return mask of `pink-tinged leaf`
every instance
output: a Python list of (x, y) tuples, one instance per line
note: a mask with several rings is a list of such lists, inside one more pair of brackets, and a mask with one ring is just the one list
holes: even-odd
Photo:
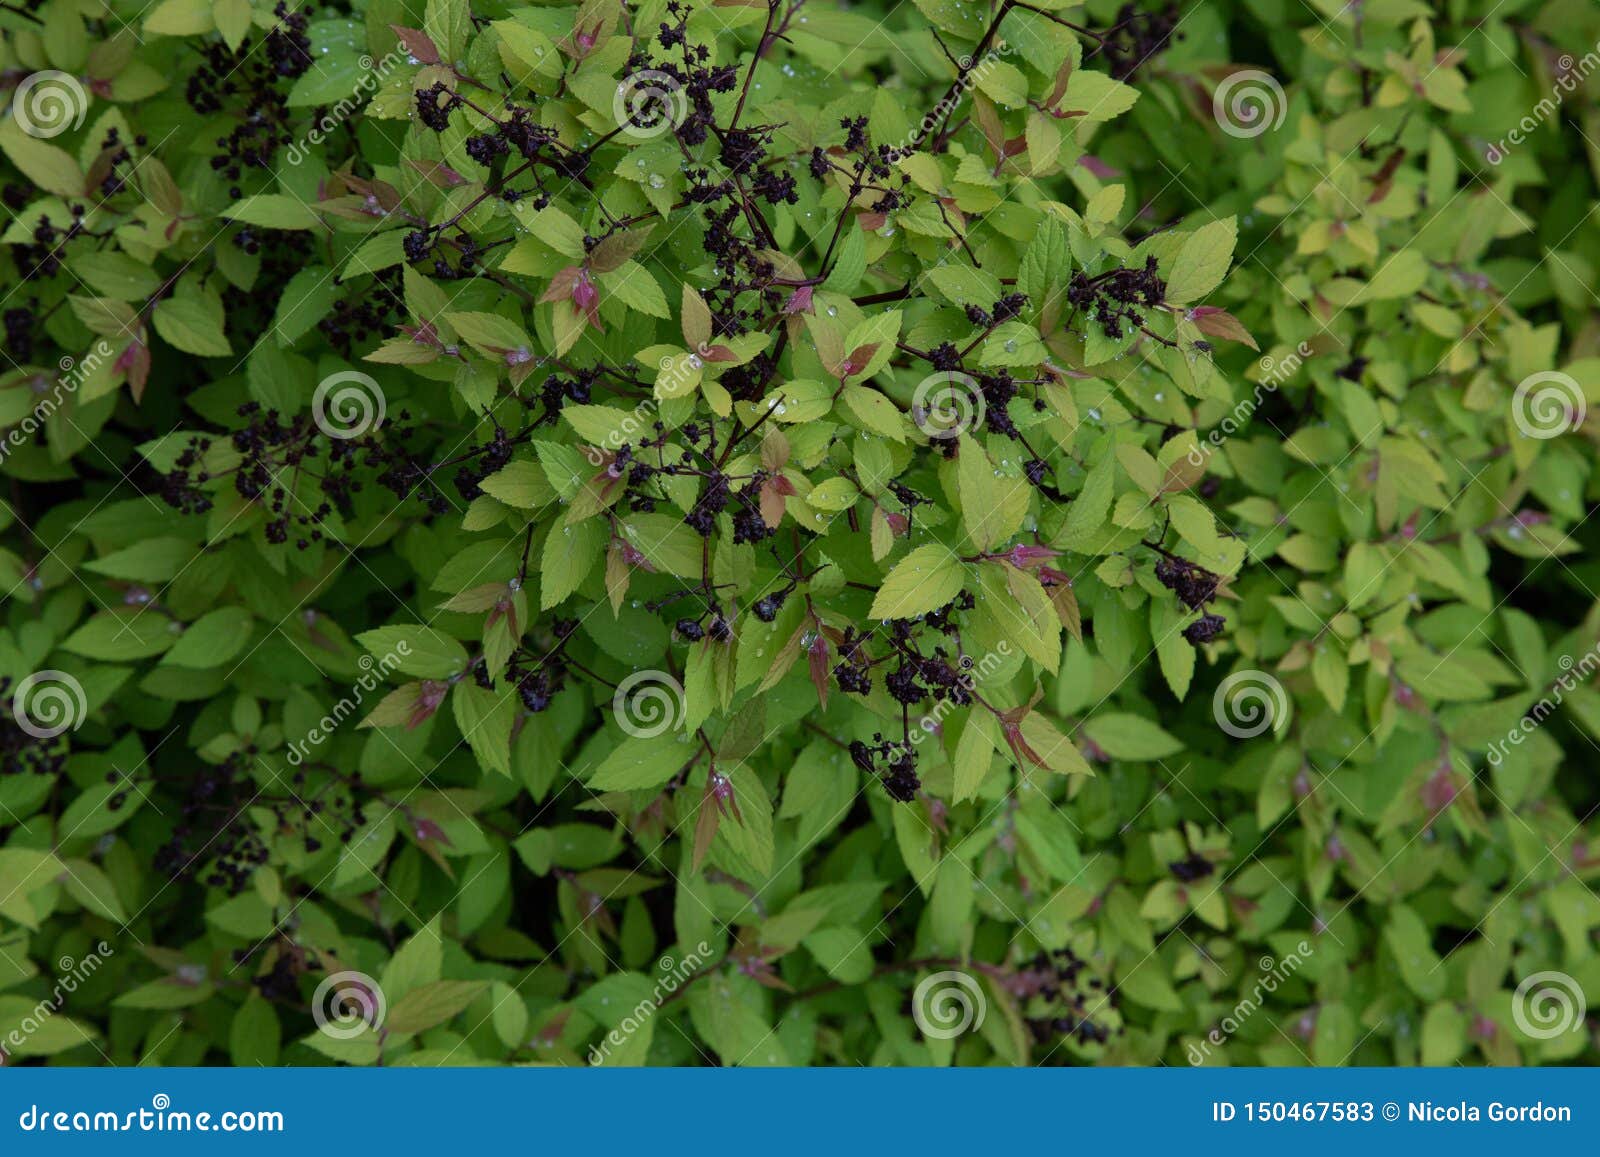
[(407, 162), (431, 184), (441, 188), (451, 188), (460, 186), (468, 183), (467, 178), (442, 161), (412, 159)]
[(550, 1020), (537, 1030), (533, 1039), (547, 1047), (551, 1047), (562, 1038), (574, 1007), (570, 1005), (562, 1008), (551, 1016)]
[(575, 28), (572, 34), (562, 42), (563, 48), (576, 59), (582, 60), (594, 49), (603, 21), (597, 21), (592, 26)]
[(580, 266), (569, 266), (561, 269), (553, 276), (549, 286), (539, 299), (541, 303), (553, 302), (576, 297), (576, 285), (582, 270)]
[(449, 684), (441, 681), (433, 680), (423, 680), (418, 691), (416, 703), (406, 723), (406, 730), (414, 730), (434, 714), (442, 703), (449, 689)]
[(846, 379), (860, 372), (871, 360), (881, 343), (868, 343), (858, 347), (845, 357), (838, 367), (837, 375), (841, 380)]
[(147, 345), (140, 339), (134, 339), (121, 353), (113, 366), (116, 370), (125, 374), (133, 400), (136, 404), (140, 403), (146, 386), (151, 366), (151, 359)]
[(598, 290), (586, 268), (579, 268), (571, 292), (572, 301), (577, 310), (584, 314), (589, 324), (598, 330), (603, 328), (598, 317)]
[(451, 842), (441, 826), (432, 820), (424, 817), (413, 817), (413, 835), (418, 842), (436, 842), (451, 847)]
[(707, 785), (707, 793), (715, 802), (717, 808), (726, 817), (732, 818), (742, 826), (744, 823), (732, 782), (725, 775), (713, 769), (708, 776)]
[(1078, 163), (1099, 179), (1106, 180), (1122, 175), (1122, 171), (1115, 168), (1091, 154), (1084, 154), (1078, 158)]
[(814, 312), (813, 299), (813, 286), (803, 286), (794, 290), (783, 307), (783, 313), (791, 315), (809, 313)]
[(1440, 766), (1424, 783), (1421, 790), (1422, 801), (1429, 811), (1435, 813), (1442, 811), (1453, 803), (1459, 790), (1453, 774), (1448, 767)]
[(1018, 569), (1025, 569), (1051, 559), (1058, 557), (1060, 552), (1047, 547), (1032, 545), (1018, 544), (1001, 557)]
[(1020, 721), (1014, 722), (1007, 721), (1002, 724), (1002, 729), (1006, 742), (1019, 762), (1028, 762), (1041, 769), (1050, 770), (1049, 766), (1037, 752), (1031, 747), (1023, 736)]
[(588, 310), (594, 307), (598, 301), (598, 292), (587, 270), (579, 269), (572, 291), (572, 298), (575, 305), (584, 310)]
[(1210, 336), (1247, 345), (1253, 350), (1259, 350), (1258, 345), (1240, 321), (1225, 309), (1201, 306), (1188, 311), (1190, 318), (1201, 332)]
[(374, 197), (376, 193), (376, 188), (374, 184), (354, 174), (346, 172), (342, 172), (334, 175), (336, 179), (343, 183), (348, 191), (362, 197)]
[(828, 641), (822, 633), (818, 632), (808, 651), (810, 677), (818, 693), (821, 706), (826, 709), (828, 701), (830, 670)]
[(1048, 110), (1054, 108), (1064, 96), (1067, 90), (1073, 68), (1073, 64), (1070, 58), (1063, 61), (1058, 70), (1050, 93), (1043, 103), (1043, 107)]
[(622, 559), (628, 566), (652, 573), (657, 569), (651, 565), (644, 554), (625, 540), (618, 539)]
[(390, 28), (395, 34), (410, 57), (417, 63), (434, 66), (442, 61), (437, 48), (431, 38), (424, 32), (391, 23)]
[(770, 479), (762, 483), (759, 492), (759, 504), (763, 519), (769, 527), (776, 527), (781, 523), (786, 507), (784, 496), (778, 486), (778, 481), (783, 479), (780, 474), (776, 479)]
[(398, 327), (402, 333), (406, 334), (416, 344), (437, 348), (442, 348), (442, 340), (432, 322), (422, 321), (419, 325), (413, 326), (403, 324)]
[(721, 819), (721, 814), (718, 808), (713, 806), (709, 798), (703, 797), (697, 820), (693, 848), (693, 868), (698, 870), (709, 851)]

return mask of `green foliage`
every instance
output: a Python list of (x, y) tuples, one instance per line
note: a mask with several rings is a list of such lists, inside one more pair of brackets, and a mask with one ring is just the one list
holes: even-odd
[(1308, 1064), (1593, 1062), (1596, 1042), (1581, 1017), (1546, 1033), (1520, 982), (1542, 972), (1600, 1000), (1589, 763), (1599, 724), (1588, 398), (1599, 400), (1593, 100), (1560, 57), (1595, 43), (1600, 17), (1582, 4), (1346, 5), (1206, 0), (1130, 18), (1120, 6), (728, 0), (522, 4), (494, 0), (342, 0), (296, 13), (245, 0), (49, 0), (0, 8), (6, 363), (0, 376), (3, 761), (0, 777), (0, 1057), (77, 1064)]

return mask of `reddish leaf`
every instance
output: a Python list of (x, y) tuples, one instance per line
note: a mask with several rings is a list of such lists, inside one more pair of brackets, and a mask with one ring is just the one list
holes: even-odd
[(391, 23), (390, 28), (398, 38), (408, 54), (415, 62), (426, 65), (435, 65), (441, 63), (441, 58), (438, 50), (431, 38), (425, 32)]
[(1255, 351), (1260, 348), (1239, 320), (1225, 310), (1217, 307), (1207, 307), (1203, 306), (1192, 309), (1189, 314), (1198, 329), (1209, 336), (1245, 344)]
[(828, 701), (830, 670), (828, 640), (820, 631), (811, 644), (808, 653), (811, 679), (818, 693), (821, 706), (826, 709)]

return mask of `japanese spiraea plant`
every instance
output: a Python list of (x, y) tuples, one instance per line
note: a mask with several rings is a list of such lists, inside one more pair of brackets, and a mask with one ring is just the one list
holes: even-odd
[(1584, 993), (1600, 994), (1587, 758), (1600, 734), (1600, 617), (1586, 561), (1596, 357), (1594, 179), (1580, 133), (1600, 128), (1583, 84), (1600, 17), (1583, 5), (1194, 3), (1181, 6), (984, 2), (341, 0), (315, 8), (232, 0), (23, 0), (0, 9), (5, 272), (0, 663), (0, 1060), (88, 1064), (557, 1064), (1510, 1063), (1595, 1058)]

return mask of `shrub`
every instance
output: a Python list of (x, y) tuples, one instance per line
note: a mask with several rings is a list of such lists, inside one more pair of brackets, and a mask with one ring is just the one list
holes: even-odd
[(1596, 990), (1589, 783), (1563, 756), (1600, 736), (1596, 610), (1581, 559), (1591, 466), (1593, 183), (1573, 122), (1594, 123), (1568, 5), (1428, 15), (1421, 7), (1205, 3), (1166, 7), (649, 0), (633, 5), (377, 0), (294, 10), (233, 0), (27, 1), (4, 10), (5, 378), (5, 775), (0, 778), (0, 1047), (7, 1062), (434, 1064), (1448, 1063), (1594, 1059), (1582, 994)]

